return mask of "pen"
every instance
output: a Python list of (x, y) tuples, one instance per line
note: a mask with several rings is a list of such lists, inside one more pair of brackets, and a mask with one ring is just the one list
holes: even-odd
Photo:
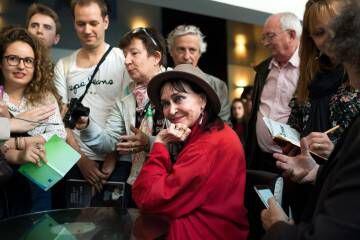
[(292, 220), (293, 220), (293, 216), (291, 207), (289, 204), (289, 221)]
[(323, 133), (327, 134), (332, 133), (333, 132), (341, 126), (339, 125), (334, 126), (336, 127), (331, 128)]

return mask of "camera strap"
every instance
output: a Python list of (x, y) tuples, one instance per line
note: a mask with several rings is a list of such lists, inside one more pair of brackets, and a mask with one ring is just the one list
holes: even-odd
[(97, 73), (98, 70), (101, 64), (103, 63), (107, 56), (109, 54), (113, 47), (111, 45), (104, 54), (96, 66), (93, 72), (89, 81), (86, 86), (86, 88), (84, 92), (80, 98), (79, 99), (80, 103), (82, 101), (88, 91), (89, 87), (90, 89), (90, 85), (91, 85), (96, 73)]

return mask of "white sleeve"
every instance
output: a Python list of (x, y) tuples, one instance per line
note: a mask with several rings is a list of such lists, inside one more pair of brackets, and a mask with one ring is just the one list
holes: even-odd
[(0, 117), (0, 127), (1, 125), (0, 132), (0, 141), (7, 140), (10, 136), (10, 124), (9, 119), (4, 117)]
[(106, 121), (106, 125), (104, 129), (103, 129), (94, 122), (89, 119), (89, 126), (85, 129), (80, 132), (80, 136), (82, 141), (89, 147), (94, 151), (98, 153), (108, 153), (114, 151), (120, 136), (126, 134), (126, 127), (124, 117), (123, 105), (118, 101), (116, 101), (115, 105), (108, 116)]
[(59, 95), (61, 96), (62, 100), (63, 103), (67, 104), (69, 101), (67, 91), (67, 82), (66, 77), (64, 71), (64, 60), (62, 59), (60, 59), (57, 63), (54, 69), (54, 80), (55, 86)]

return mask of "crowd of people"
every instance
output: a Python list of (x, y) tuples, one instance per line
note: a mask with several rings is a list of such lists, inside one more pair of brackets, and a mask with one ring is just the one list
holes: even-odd
[[(255, 67), (254, 87), (248, 88), (230, 104), (227, 87), (224, 81), (201, 70), (198, 63), (207, 46), (202, 32), (195, 25), (181, 25), (174, 28), (165, 39), (156, 29), (149, 27), (135, 28), (123, 35), (117, 47), (110, 46), (105, 39), (105, 33), (110, 27), (107, 3), (103, 0), (74, 0), (71, 4), (74, 27), (81, 47), (55, 63), (51, 61), (50, 49), (60, 41), (60, 22), (57, 13), (46, 5), (34, 3), (28, 9), (25, 27), (6, 27), (0, 31), (0, 154), (0, 219), (61, 207), (68, 208), (73, 207), (66, 190), (71, 188), (72, 180), (83, 181), (99, 193), (109, 181), (123, 183), (124, 188), (116, 192), (117, 199), (123, 198), (122, 208), (139, 208), (142, 214), (153, 214), (168, 217), (170, 224), (166, 234), (169, 239), (357, 239), (360, 232), (360, 217), (356, 214), (360, 197), (360, 160), (359, 155), (360, 69), (360, 3), (356, 0), (307, 0), (302, 22), (293, 13), (285, 12), (270, 15), (263, 25), (262, 42), (272, 55)], [(60, 184), (48, 191), (43, 191), (17, 171), (20, 165), (29, 163), (40, 167), (46, 163), (45, 144), (55, 133), (82, 155)], [(245, 206), (247, 170), (283, 175), (284, 181), (282, 204), (270, 197), (267, 207), (254, 213), (247, 210)], [(301, 134), (300, 147), (275, 142), (267, 127), (266, 118), (291, 126)], [(174, 62), (173, 68), (167, 66), (167, 50)], [(79, 201), (75, 207), (90, 207), (89, 203)], [(250, 214), (255, 214), (258, 221), (251, 221)]]

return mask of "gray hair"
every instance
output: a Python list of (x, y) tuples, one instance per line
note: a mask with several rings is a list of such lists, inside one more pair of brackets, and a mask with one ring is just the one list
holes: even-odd
[(193, 25), (179, 25), (173, 30), (169, 33), (167, 39), (167, 43), (169, 51), (173, 48), (175, 39), (176, 38), (180, 36), (189, 35), (194, 35), (199, 37), (200, 52), (201, 54), (206, 52), (207, 43), (204, 40), (205, 36), (204, 35), (200, 30), (199, 28)]
[(285, 12), (281, 13), (275, 14), (279, 16), (280, 26), (283, 31), (288, 30), (294, 30), (296, 34), (296, 38), (299, 39), (300, 39), (302, 32), (302, 25), (300, 19), (294, 14), (290, 12)]

